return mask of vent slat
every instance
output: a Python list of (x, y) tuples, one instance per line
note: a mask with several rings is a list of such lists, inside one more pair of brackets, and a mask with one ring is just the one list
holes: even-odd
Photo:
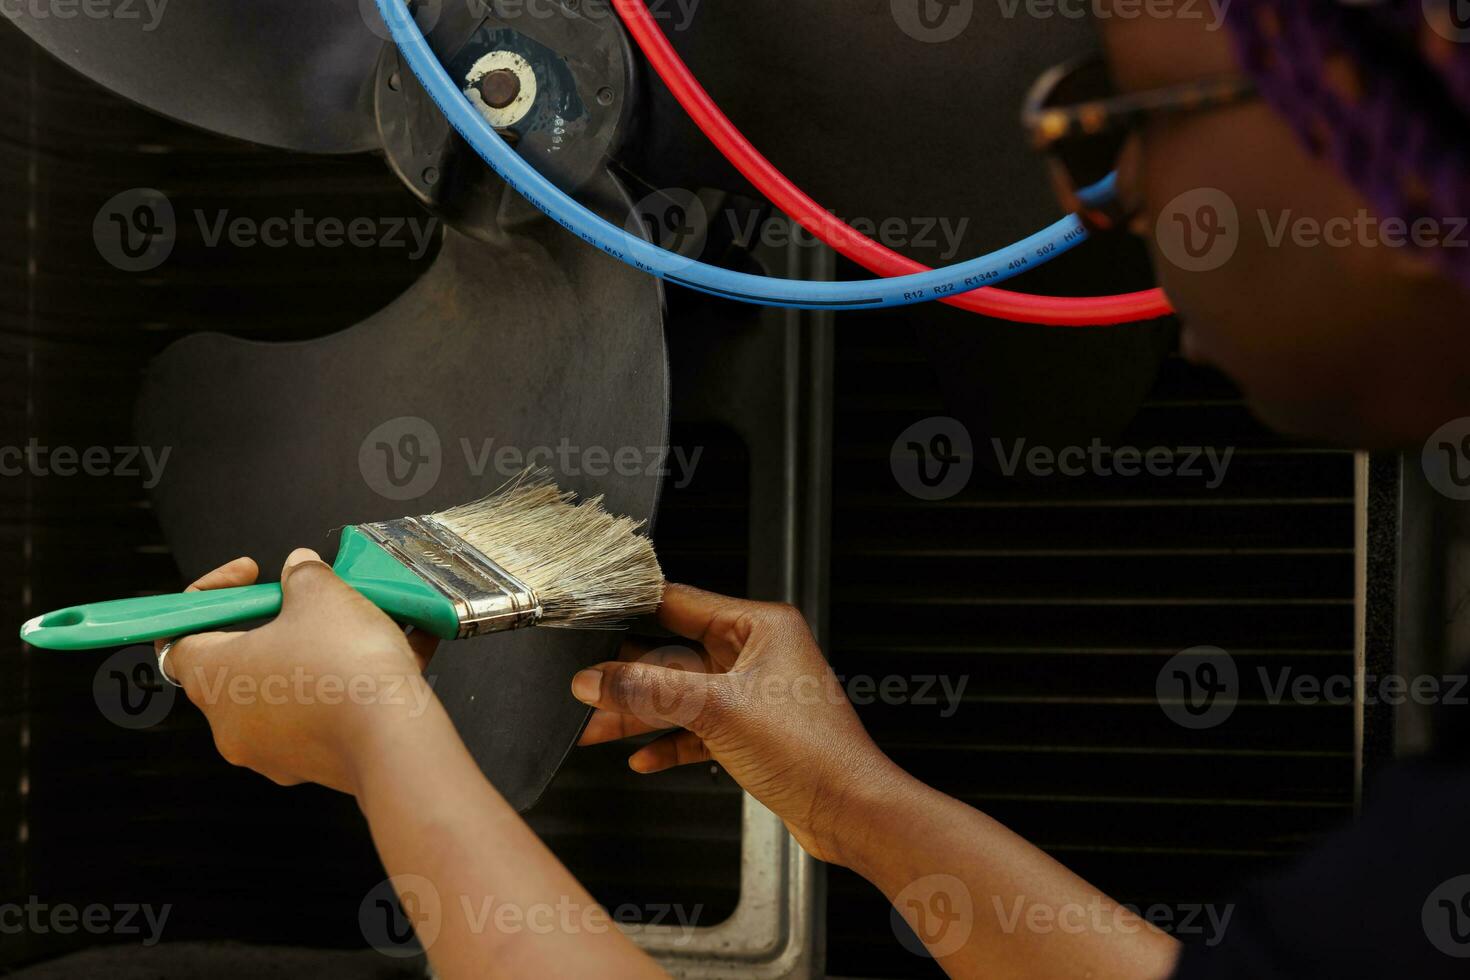
[[(905, 770), (1018, 830), (1118, 900), (1136, 904), (1227, 903), (1239, 883), (1310, 846), (1353, 813), (1357, 758), (1354, 750), (1355, 474), (1352, 454), (1279, 441), (1253, 420), (1224, 379), (1171, 358), (1151, 397), (1112, 447), (1211, 447), (1231, 455), (1216, 487), (1197, 475), (1113, 476), (1114, 455), (1100, 453), (1085, 476), (1005, 473), (1016, 444), (974, 432), (969, 485), (948, 500), (920, 501), (899, 487), (890, 458), (893, 440), (915, 422), (947, 413), (934, 375), (901, 331), (890, 324), (838, 332), (830, 658), (869, 732)], [(898, 945), (882, 896), (843, 870), (828, 876), (829, 969), (847, 975), (906, 977), (938, 973)], [(1238, 681), (1229, 717), (1208, 728), (1176, 724), (1159, 697), (1159, 677), (1177, 654), (1198, 646), (1228, 650)], [(1336, 696), (1309, 702), (1288, 694), (1298, 681)]]

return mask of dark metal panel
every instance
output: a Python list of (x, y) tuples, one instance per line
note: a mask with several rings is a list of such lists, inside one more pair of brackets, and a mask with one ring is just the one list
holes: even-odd
[[(1235, 450), (1223, 482), (1213, 488), (1205, 478), (1099, 475), (1038, 477), (1002, 471), (990, 432), (974, 432), (969, 485), (948, 500), (924, 501), (907, 494), (895, 476), (894, 440), (914, 421), (951, 413), (937, 377), (895, 316), (848, 324), (838, 335), (832, 660), (839, 676), (878, 679), (948, 678), (957, 700), (935, 700), (867, 698), (857, 709), (881, 745), (912, 773), (990, 814), (1046, 848), (1120, 901), (1147, 904), (1226, 903), (1240, 882), (1304, 849), (1353, 813), (1357, 772), (1353, 705), (1273, 702), (1264, 677), (1353, 677), (1355, 668), (1356, 469), (1353, 454), (1280, 441), (1254, 422), (1224, 379), (1171, 359), (1138, 415), (1103, 443), (1117, 447), (1196, 446)], [(940, 975), (895, 936), (882, 896), (847, 872), (831, 871), (829, 964), (838, 975), (906, 977)], [(1160, 708), (1156, 686), (1162, 668), (1179, 651), (1206, 644), (1229, 650), (1242, 683), (1229, 723), (1196, 731), (1174, 723)]]

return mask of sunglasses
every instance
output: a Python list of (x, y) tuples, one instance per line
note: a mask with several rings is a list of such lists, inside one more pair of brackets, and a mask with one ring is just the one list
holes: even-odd
[(1124, 227), (1133, 215), (1117, 193), (1117, 170), (1123, 150), (1130, 137), (1151, 119), (1212, 110), (1250, 101), (1259, 96), (1254, 82), (1242, 77), (1225, 77), (1118, 95), (1104, 59), (1096, 56), (1052, 68), (1035, 83), (1023, 108), (1023, 122), (1036, 148), (1047, 156), (1060, 199), (1094, 233)]

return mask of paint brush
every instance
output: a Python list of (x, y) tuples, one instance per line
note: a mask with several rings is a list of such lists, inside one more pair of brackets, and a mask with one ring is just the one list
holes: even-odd
[[(599, 497), (578, 504), (574, 493), (558, 489), (545, 470), (528, 470), (483, 500), (434, 514), (344, 528), (334, 569), (351, 586), (396, 620), (444, 639), (463, 639), (524, 627), (607, 628), (655, 610), (661, 601), (664, 579), (650, 540), (639, 533), (642, 523), (607, 513)], [(59, 650), (98, 649), (180, 636), (273, 616), (281, 610), (282, 597), (279, 583), (238, 588), (137, 598), (75, 606), (36, 617), (21, 627), (21, 639), (35, 647)]]

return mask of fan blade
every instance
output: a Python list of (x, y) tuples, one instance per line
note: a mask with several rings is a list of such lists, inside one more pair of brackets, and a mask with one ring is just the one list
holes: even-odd
[[(429, 512), (486, 495), (538, 453), (562, 486), (587, 496), (604, 493), (611, 512), (652, 520), (661, 483), (656, 456), (667, 443), (668, 385), (660, 287), (655, 281), (607, 258), (539, 215), (487, 245), (450, 230), (435, 265), (416, 285), (379, 314), (341, 333), (307, 343), (265, 344), (214, 334), (191, 335), (166, 350), (149, 369), (137, 415), (141, 445), (173, 447), (154, 499), (159, 520), (184, 572), (191, 577), (243, 553), (259, 559), (265, 576), (274, 576), (290, 548), (310, 545), (331, 560), (336, 530), (347, 524)], [(515, 806), (525, 809), (537, 799), (578, 736), (588, 712), (568, 692), (575, 670), (615, 656), (619, 633), (531, 630), (444, 645), (431, 667), (437, 690), (477, 760)], [(629, 206), (620, 191), (612, 212), (620, 219)], [(615, 184), (605, 174), (598, 183), (604, 201)]]
[(19, 3), (2, 5), (6, 17), (58, 59), (105, 87), (160, 114), (212, 131), (266, 145), (309, 152), (355, 152), (379, 146), (369, 97), (371, 77), (383, 42), (381, 22), (371, 1), (345, 0), (106, 0), (99, 4), (73, 4)]

